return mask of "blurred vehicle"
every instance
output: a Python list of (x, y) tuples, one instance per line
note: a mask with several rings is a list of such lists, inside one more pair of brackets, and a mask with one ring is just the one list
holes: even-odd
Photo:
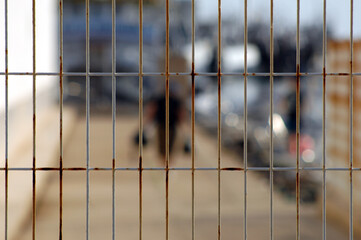
[[(284, 121), (284, 119), (279, 113), (273, 113), (273, 167), (289, 167), (296, 168), (297, 164), (297, 144), (296, 135), (289, 132)], [(310, 167), (321, 167), (322, 154), (321, 131), (311, 132), (311, 129), (302, 128), (300, 132), (299, 143), (299, 168)], [(251, 160), (250, 164), (264, 167), (269, 166), (270, 160), (270, 120), (266, 126), (259, 126), (254, 129), (251, 137), (252, 145), (251, 151), (249, 154)], [(304, 201), (315, 201), (317, 196), (317, 188), (320, 180), (311, 172), (304, 170), (300, 176), (302, 187), (301, 199)], [(295, 194), (296, 188), (296, 176), (295, 172), (283, 171), (279, 171), (274, 176), (274, 183), (277, 187), (279, 189), (288, 194)], [(307, 119), (306, 117), (305, 121), (312, 121), (312, 119)]]
[[(244, 119), (243, 120), (244, 102), (244, 79), (231, 79), (233, 80), (223, 82), (221, 89), (221, 118), (222, 138), (223, 144), (229, 146), (242, 145), (243, 141)], [(197, 95), (195, 99), (195, 111), (197, 122), (204, 128), (211, 132), (216, 133), (218, 124), (218, 91), (214, 89)], [(259, 90), (258, 83), (250, 81), (247, 82), (247, 106), (255, 106), (259, 100)], [(250, 109), (256, 109), (251, 107), (250, 107)], [(250, 125), (248, 129), (252, 128)], [(252, 125), (249, 121), (248, 123)]]
[[(194, 61), (195, 71), (198, 72), (204, 72), (217, 73), (218, 69), (218, 56), (217, 45), (209, 40), (210, 39), (206, 38), (195, 42), (194, 44), (195, 52), (196, 52)], [(222, 72), (242, 72), (244, 68), (244, 44), (232, 44), (223, 46), (222, 59)], [(249, 44), (247, 48), (247, 66), (249, 71), (256, 71), (261, 62), (261, 54), (258, 46), (253, 44)], [(199, 77), (195, 83), (196, 94), (205, 91), (210, 88), (211, 82), (211, 78), (203, 77)], [(192, 44), (188, 44), (184, 46), (182, 53), (188, 64), (188, 65), (192, 65)]]
[[(269, 86), (263, 82), (252, 79), (247, 82), (247, 144), (248, 162), (250, 166), (257, 167), (269, 167), (270, 159), (270, 135), (269, 100)], [(233, 79), (231, 80), (222, 82), (221, 95), (221, 126), (222, 142), (223, 146), (236, 150), (241, 155), (243, 155), (244, 139), (244, 79)], [(273, 167), (296, 167), (296, 159), (297, 147), (296, 136), (287, 122), (289, 117), (286, 111), (282, 111), (280, 106), (289, 92), (284, 86), (286, 81), (275, 81), (274, 94), (273, 133)], [(299, 153), (300, 151), (300, 167), (319, 167), (322, 159), (321, 126), (321, 121), (311, 114), (301, 113), (303, 117), (300, 132)], [(196, 119), (200, 126), (208, 130), (211, 134), (216, 135), (218, 127), (218, 93), (217, 88), (213, 90), (198, 94), (195, 99), (195, 109)], [(314, 174), (304, 171), (301, 176), (302, 188), (302, 199), (305, 201), (314, 201), (317, 194), (318, 180)], [(277, 188), (291, 195), (295, 193), (296, 181), (296, 177), (295, 172), (283, 171), (278, 171), (275, 175), (275, 184)]]
[[(247, 85), (247, 149), (249, 165), (256, 167), (269, 167), (270, 157), (270, 87), (268, 77), (249, 77)], [(296, 168), (297, 143), (295, 135), (296, 127), (295, 86), (289, 86), (296, 78), (278, 77), (274, 78), (273, 99), (273, 167)], [(234, 81), (227, 81), (228, 77), (223, 77), (221, 95), (221, 136), (223, 145), (234, 149), (243, 155), (244, 137), (244, 86), (243, 78), (234, 79)], [(317, 105), (323, 101), (317, 98), (323, 95), (318, 93), (307, 112), (302, 112), (300, 131), (299, 152), (299, 167), (320, 167), (322, 156), (321, 146), (322, 121), (317, 114)], [(268, 26), (258, 23), (249, 26), (248, 67), (248, 72), (269, 72), (270, 64), (270, 51), (267, 33)], [(204, 91), (197, 94), (195, 108), (197, 121), (212, 133), (216, 134), (218, 126), (218, 92), (217, 88), (204, 87)], [(275, 46), (274, 59), (274, 72), (295, 72), (296, 61), (295, 34), (285, 31), (273, 37)], [(303, 28), (304, 37), (302, 40), (300, 65), (302, 71), (310, 71), (318, 66), (319, 62), (316, 57), (319, 42), (314, 40), (323, 32), (318, 28)], [(235, 47), (231, 41), (222, 48), (222, 72), (243, 72), (243, 46)], [(319, 180), (313, 172), (303, 171), (300, 176), (302, 184), (301, 198), (305, 201), (315, 201)], [(294, 196), (296, 189), (296, 173), (291, 171), (276, 171), (274, 178), (275, 185), (286, 193)], [(200, 48), (203, 57), (208, 60), (207, 64), (197, 64), (203, 66), (208, 64), (207, 72), (217, 72), (217, 51), (213, 50), (213, 58), (209, 61), (209, 52)], [(315, 86), (308, 86), (310, 81), (304, 81), (300, 88), (312, 88)], [(310, 91), (301, 89), (301, 96)], [(289, 105), (294, 107), (288, 109), (282, 105)], [(302, 107), (306, 105), (302, 100)], [(290, 94), (294, 99), (289, 99)], [(239, 38), (236, 42), (242, 42)]]

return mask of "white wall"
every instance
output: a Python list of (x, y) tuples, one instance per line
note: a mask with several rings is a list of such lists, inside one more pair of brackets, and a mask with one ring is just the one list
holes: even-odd
[[(33, 72), (33, 50), (32, 1), (28, 0), (8, 0), (8, 72)], [(36, 72), (55, 72), (59, 71), (58, 62), (59, 55), (58, 44), (58, 5), (56, 0), (36, 0)], [(10, 110), (19, 104), (32, 100), (32, 76), (9, 76), (9, 106)], [(0, 72), (5, 72), (5, 0), (0, 0)], [(37, 79), (37, 93), (40, 94), (44, 91), (48, 91), (57, 84), (54, 77), (39, 76)], [(5, 76), (0, 76), (0, 112), (2, 116), (5, 106)]]

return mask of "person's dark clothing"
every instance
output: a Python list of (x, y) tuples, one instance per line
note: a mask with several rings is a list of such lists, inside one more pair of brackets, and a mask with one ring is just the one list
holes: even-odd
[[(156, 105), (156, 114), (155, 119), (157, 124), (158, 132), (159, 150), (160, 154), (165, 155), (166, 153), (166, 99), (164, 95), (154, 100), (154, 102)], [(181, 104), (180, 100), (174, 97), (169, 96), (169, 152), (171, 152), (173, 147), (176, 136), (176, 129), (177, 125), (180, 121)]]

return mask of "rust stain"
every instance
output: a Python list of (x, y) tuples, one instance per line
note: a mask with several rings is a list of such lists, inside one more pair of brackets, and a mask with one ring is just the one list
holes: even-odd
[(242, 171), (245, 169), (243, 168), (229, 167), (225, 168), (221, 168), (222, 171)]
[(323, 86), (324, 92), (326, 89), (326, 69), (327, 68), (323, 67)]
[(36, 159), (37, 158), (33, 157), (33, 166), (32, 183), (32, 189), (33, 187), (32, 194), (32, 239), (35, 239), (36, 220), (36, 174), (35, 167)]
[(64, 171), (86, 171), (87, 169), (86, 168), (78, 167), (74, 167), (72, 168), (63, 168)]
[(59, 169), (60, 167), (59, 176), (59, 238), (60, 240), (62, 239), (63, 219), (63, 159), (61, 155), (60, 158), (60, 164)]
[(296, 77), (299, 78), (300, 76), (300, 66), (301, 65), (297, 64), (296, 69)]
[[(8, 168), (8, 159), (6, 156), (5, 163), (5, 227), (9, 226), (8, 225), (8, 199), (9, 193), (8, 195), (9, 190), (8, 185), (8, 179), (9, 181), (8, 173), (9, 169)], [(7, 237), (7, 233), (6, 232), (5, 237)]]
[(63, 63), (62, 56), (59, 57), (60, 62), (59, 71), (59, 85), (60, 103), (60, 108), (61, 113), (60, 118), (60, 130), (59, 128), (60, 133), (59, 134), (60, 142), (62, 145), (63, 137), (63, 118), (62, 113), (63, 95)]
[(351, 59), (349, 63), (350, 65), (350, 71), (352, 74), (353, 70), (352, 72), (353, 68), (353, 61)]
[(35, 168), (35, 171), (58, 171), (62, 169), (60, 168), (56, 168), (46, 167), (43, 167), (39, 168)]
[(97, 171), (108, 170), (106, 168), (96, 167), (91, 170)]
[(300, 113), (301, 115), (300, 108), (300, 66), (298, 63), (296, 66), (296, 119), (297, 128), (296, 131), (297, 153), (297, 161), (296, 166), (297, 164), (296, 175), (296, 202), (297, 208), (296, 206), (297, 218), (297, 236), (299, 236), (299, 231), (300, 231), (299, 227), (300, 215), (299, 217), (300, 211), (300, 177), (299, 173), (300, 155), (300, 131)]
[[(7, 60), (8, 53), (8, 50), (6, 47), (5, 51), (5, 55)], [(8, 67), (6, 63), (6, 65), (5, 74), (8, 75)]]
[(143, 171), (142, 166), (143, 157), (140, 154), (139, 159), (139, 227), (140, 231), (139, 236), (140, 234), (140, 240), (142, 237), (142, 217), (143, 213), (142, 206), (143, 199), (142, 195), (143, 191), (142, 178), (143, 180), (142, 171)]
[[(63, 137), (63, 120), (61, 116), (60, 118), (60, 133), (59, 134), (60, 140), (62, 143)], [(61, 98), (60, 100), (62, 101), (62, 97)], [(60, 95), (62, 96), (62, 94)], [(62, 87), (62, 84), (61, 85)]]
[(353, 175), (353, 169), (351, 166), (349, 169), (350, 181), (350, 183), (352, 183)]
[(59, 72), (60, 77), (62, 77), (63, 73), (63, 63), (62, 56), (59, 57), (60, 64), (59, 69), (60, 69)]
[(63, 177), (63, 159), (61, 155), (60, 158), (60, 168), (59, 166), (60, 174), (60, 180), (62, 183)]
[(86, 0), (86, 17), (88, 20), (89, 16), (89, 0)]
[(300, 178), (298, 170), (296, 173), (296, 193), (297, 209), (297, 223), (299, 220), (299, 216), (300, 218), (299, 214), (300, 210), (299, 212), (300, 208), (299, 204), (300, 196)]
[[(169, 218), (169, 205), (168, 207), (169, 201), (169, 172), (167, 168), (166, 175), (166, 239), (168, 240), (169, 232), (168, 234)], [(168, 166), (167, 167), (168, 169)]]
[(143, 170), (143, 166), (142, 168), (143, 164), (142, 161), (143, 163), (143, 157), (141, 156), (139, 156), (139, 169), (138, 169), (141, 173)]
[(169, 194), (169, 22), (170, 24), (169, 15), (170, 15), (169, 8), (169, 0), (166, 0), (166, 70), (165, 68), (166, 74), (166, 130), (166, 156), (164, 160), (165, 160), (166, 170), (166, 190), (165, 188), (166, 194), (166, 213), (165, 211), (166, 217), (165, 215), (166, 224), (165, 235), (166, 233), (165, 239), (168, 240), (169, 236), (169, 198), (168, 200)]
[(328, 73), (325, 75), (332, 76), (349, 76), (352, 74), (345, 72), (338, 72), (336, 73)]

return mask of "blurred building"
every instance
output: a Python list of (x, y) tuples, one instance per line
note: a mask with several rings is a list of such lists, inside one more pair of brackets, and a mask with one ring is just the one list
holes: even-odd
[[(350, 114), (351, 78), (348, 74), (351, 70), (351, 63), (353, 73), (357, 72), (361, 72), (361, 41), (354, 42), (353, 51), (353, 62), (350, 61), (350, 41), (328, 41), (327, 64), (327, 73), (340, 73), (336, 76), (328, 76), (326, 82), (326, 92), (327, 100), (326, 105), (327, 109), (326, 122), (326, 147), (327, 151), (326, 156), (326, 167), (337, 168), (335, 167), (349, 168), (350, 158)], [(350, 186), (350, 175), (348, 171), (336, 171), (334, 172), (327, 172), (331, 176), (327, 178), (327, 213), (330, 218), (337, 221), (347, 228), (349, 225), (349, 208)], [(353, 127), (352, 131), (353, 135), (353, 167), (361, 167), (361, 76), (353, 76)], [(354, 170), (353, 175), (354, 229), (355, 235), (361, 237), (361, 193), (360, 189), (361, 185), (361, 174)]]

